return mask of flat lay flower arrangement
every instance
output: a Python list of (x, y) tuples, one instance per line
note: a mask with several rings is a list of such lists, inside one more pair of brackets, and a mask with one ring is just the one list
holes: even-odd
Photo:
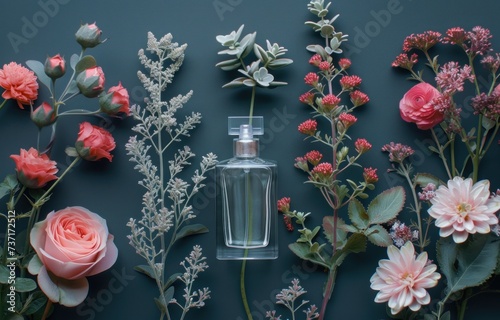
[[(38, 135), (33, 138), (33, 145), (21, 146), (19, 153), (10, 155), (16, 169), (0, 183), (0, 196), (6, 205), (0, 211), (5, 229), (0, 256), (0, 319), (45, 319), (49, 317), (56, 303), (68, 307), (74, 307), (83, 302), (89, 291), (89, 277), (109, 269), (117, 260), (118, 250), (104, 217), (82, 206), (69, 206), (65, 208), (51, 208), (50, 201), (56, 186), (64, 185), (63, 180), (80, 160), (91, 161), (112, 161), (112, 152), (116, 146), (115, 140), (109, 131), (97, 125), (92, 124), (91, 119), (82, 122), (75, 130), (75, 144), (66, 148), (66, 154), (58, 155), (53, 152), (59, 133), (56, 125), (69, 116), (98, 116), (102, 119), (117, 118), (129, 115), (129, 96), (127, 90), (119, 83), (105, 91), (105, 74), (93, 56), (83, 54), (88, 50), (104, 42), (101, 38), (101, 32), (96, 23), (82, 25), (74, 35), (81, 48), (80, 54), (73, 54), (68, 62), (59, 54), (48, 57), (44, 63), (34, 60), (26, 61), (28, 68), (17, 62), (6, 63), (0, 71), (0, 85), (4, 90), (2, 95), (4, 99), (0, 108), (15, 108), (26, 115), (27, 124), (38, 126)], [(94, 111), (70, 108), (70, 99), (81, 95), (97, 102), (98, 108)], [(47, 90), (50, 99), (41, 103), (38, 99), (40, 90)], [(57, 160), (71, 158), (71, 163), (62, 170)], [(65, 75), (68, 80), (65, 85), (60, 86)], [(16, 104), (6, 102), (12, 99)], [(47, 130), (50, 135), (43, 135)]]
[[(412, 164), (412, 156), (415, 151), (412, 147), (393, 141), (382, 147), (382, 151), (387, 152), (391, 165), (389, 171), (402, 177), (410, 191), (408, 213), (399, 216), (407, 222), (392, 221), (391, 234), (395, 244), (388, 248), (388, 259), (381, 259), (371, 280), (371, 288), (377, 291), (375, 302), (386, 303), (393, 317), (401, 319), (465, 319), (468, 300), (491, 291), (489, 284), (499, 272), (500, 232), (498, 214), (500, 207), (500, 194), (488, 179), (488, 172), (481, 171), (481, 162), (487, 161), (488, 150), (497, 147), (500, 109), (500, 88), (498, 84), (500, 61), (500, 55), (494, 52), (490, 40), (492, 36), (489, 30), (477, 25), (469, 31), (459, 27), (450, 28), (444, 34), (431, 30), (407, 36), (403, 43), (403, 53), (397, 56), (391, 66), (408, 71), (410, 80), (418, 82), (403, 95), (399, 105), (401, 118), (427, 133), (434, 143), (428, 146), (429, 150), (440, 159), (443, 168), (428, 173), (416, 172)], [(446, 61), (437, 53), (450, 46), (458, 49), (459, 55), (451, 61)], [(437, 297), (432, 298), (428, 290), (439, 284), (444, 288), (442, 293), (434, 292)], [(433, 229), (440, 232), (435, 249), (430, 245)], [(469, 89), (473, 96), (461, 104), (464, 98), (461, 94)], [(428, 251), (437, 257), (437, 261), (430, 261)], [(431, 300), (438, 301), (429, 307)]]
[[(409, 74), (408, 91), (400, 93), (399, 112), (402, 120), (428, 138), (426, 147), (441, 165), (430, 172), (417, 172), (414, 146), (391, 140), (376, 148), (367, 137), (356, 137), (353, 129), (366, 123), (358, 109), (373, 107), (365, 88), (371, 86), (356, 74), (356, 63), (343, 56), (348, 36), (335, 27), (339, 14), (331, 16), (331, 4), (321, 0), (309, 0), (306, 7), (315, 20), (304, 22), (316, 41), (304, 47), (311, 54), (305, 64), (311, 70), (303, 76), (304, 90), (297, 95), (297, 105), (311, 112), (296, 128), (310, 148), (305, 154), (291, 156), (289, 170), (305, 176), (301, 188), (314, 189), (323, 203), (322, 210), (308, 211), (303, 202), (283, 196), (276, 203), (285, 231), (297, 239), (280, 251), (315, 266), (325, 279), (322, 287), (309, 286), (307, 279), (294, 279), (275, 296), (275, 309), (266, 310), (266, 319), (334, 319), (336, 310), (327, 307), (336, 294), (355, 295), (334, 290), (337, 277), (353, 271), (341, 267), (352, 254), (365, 252), (374, 246), (383, 248), (383, 256), (373, 263), (373, 274), (365, 286), (372, 288), (373, 303), (385, 304), (389, 318), (437, 320), (469, 319), (468, 302), (488, 293), (499, 293), (491, 284), (500, 271), (500, 189), (490, 184), (491, 174), (482, 170), (484, 162), (492, 162), (489, 151), (499, 147), (500, 109), (500, 54), (493, 51), (490, 30), (477, 26), (469, 30), (454, 26), (443, 33), (431, 30), (407, 36), (392, 65), (394, 72)], [(142, 68), (136, 74), (147, 95), (143, 105), (130, 106), (128, 90), (118, 83), (106, 90), (104, 70), (87, 51), (105, 42), (96, 23), (82, 25), (74, 35), (82, 51), (67, 60), (60, 54), (48, 57), (44, 63), (34, 60), (5, 63), (0, 70), (0, 85), (3, 89), (0, 118), (7, 107), (26, 114), (26, 122), (39, 130), (31, 145), (23, 145), (8, 160), (16, 168), (0, 182), (0, 200), (7, 205), (0, 210), (4, 235), (0, 242), (0, 319), (48, 319), (56, 306), (76, 307), (86, 299), (92, 276), (106, 271), (117, 261), (118, 249), (104, 213), (97, 213), (81, 205), (53, 208), (50, 201), (80, 161), (111, 162), (116, 144), (110, 132), (93, 121), (114, 121), (130, 115), (136, 121), (124, 148), (140, 178), (137, 182), (143, 191), (140, 212), (130, 212), (128, 243), (144, 263), (133, 268), (155, 284), (156, 293), (148, 293), (160, 319), (188, 319), (190, 310), (206, 307), (214, 294), (209, 287), (199, 287), (197, 279), (210, 271), (207, 257), (200, 244), (188, 248), (182, 261), (171, 261), (172, 250), (183, 250), (181, 243), (185, 238), (209, 232), (206, 226), (195, 221), (199, 213), (193, 203), (219, 162), (214, 153), (201, 156), (191, 175), (187, 172), (197, 157), (186, 143), (202, 120), (201, 113), (193, 111), (181, 118), (179, 112), (189, 103), (194, 91), (173, 95), (167, 90), (184, 62), (187, 44), (178, 44), (169, 33), (158, 39), (149, 31), (146, 46), (137, 53)], [(222, 87), (250, 90), (250, 126), (258, 90), (286, 86), (287, 82), (276, 80), (277, 70), (293, 63), (285, 54), (289, 51), (277, 43), (256, 44), (256, 32), (243, 35), (244, 24), (229, 34), (214, 37), (223, 48), (218, 54), (226, 57), (215, 66), (237, 76)], [(74, 129), (75, 142), (61, 155), (55, 153), (59, 132), (57, 124), (68, 116), (89, 117)], [(241, 300), (247, 319), (254, 319), (245, 286), (246, 252), (239, 270)], [(389, 158), (386, 168), (365, 165), (367, 157), (376, 151)], [(390, 189), (378, 191), (379, 173), (385, 170), (398, 181)], [(70, 108), (72, 98), (81, 96), (97, 106), (95, 110)], [(305, 300), (308, 291), (321, 290), (322, 301)], [(49, 93), (47, 101), (39, 101), (41, 89)], [(71, 159), (66, 167), (58, 159)]]

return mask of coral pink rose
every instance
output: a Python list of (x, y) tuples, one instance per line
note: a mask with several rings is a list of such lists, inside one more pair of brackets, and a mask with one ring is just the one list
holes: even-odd
[(33, 102), (32, 101), (37, 99), (38, 93), (38, 88), (37, 78), (34, 73), (21, 65), (14, 62), (12, 62), (3, 66), (3, 69), (0, 69), (0, 86), (5, 89), (2, 95), (3, 99), (13, 99), (17, 100), (18, 106), (22, 109), (24, 109), (23, 104), (27, 105)]
[(411, 88), (404, 96), (401, 100), (399, 105), (401, 117), (406, 121), (415, 123), (419, 129), (425, 130), (433, 128), (436, 125), (443, 121), (444, 114), (434, 109), (433, 105), (431, 104), (432, 100), (440, 96), (439, 91), (428, 83), (419, 83)]
[(129, 95), (127, 89), (122, 86), (120, 81), (119, 84), (110, 88), (107, 93), (100, 96), (99, 101), (101, 111), (110, 115), (115, 115), (119, 113), (123, 113), (126, 115), (130, 115), (129, 104)]
[(83, 302), (88, 293), (89, 286), (86, 277), (94, 275), (109, 269), (115, 262), (119, 251), (113, 241), (114, 237), (108, 231), (106, 221), (98, 215), (82, 207), (68, 207), (61, 210), (49, 213), (45, 220), (35, 224), (30, 234), (30, 241), (37, 254), (38, 259), (30, 260), (29, 271), (37, 276), (37, 280), (41, 289), (52, 302), (56, 302), (69, 307), (75, 306)]
[(83, 71), (77, 76), (76, 80), (77, 86), (82, 94), (86, 97), (90, 98), (94, 98), (103, 92), (104, 88), (105, 80), (105, 76), (103, 72), (101, 67), (97, 66), (94, 66)]
[(114, 138), (109, 132), (102, 128), (93, 125), (88, 122), (84, 122), (80, 124), (80, 129), (75, 147), (79, 155), (85, 160), (94, 161), (105, 158), (112, 162), (112, 156), (110, 153), (116, 146)]
[(43, 187), (50, 181), (57, 179), (56, 173), (58, 172), (55, 161), (50, 160), (46, 154), (39, 154), (37, 150), (31, 147), (27, 152), (25, 149), (20, 149), (20, 155), (11, 155), (10, 158), (14, 160), (16, 167), (17, 177), (21, 184), (29, 188), (35, 189)]

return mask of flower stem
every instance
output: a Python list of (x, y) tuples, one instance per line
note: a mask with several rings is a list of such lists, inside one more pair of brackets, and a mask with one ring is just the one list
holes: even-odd
[(328, 279), (326, 284), (324, 293), (323, 298), (320, 314), (318, 319), (321, 320), (325, 319), (326, 308), (329, 300), (330, 300), (334, 288), (337, 272), (337, 267), (338, 267), (335, 263), (332, 268), (330, 270), (328, 275)]
[(48, 316), (49, 313), (52, 306), (52, 301), (49, 299), (48, 299), (43, 315), (41, 320), (45, 320)]
[(438, 149), (440, 158), (441, 158), (449, 179), (452, 179), (453, 177), (452, 173), (451, 173), (448, 165), (447, 160), (444, 154), (442, 145), (440, 143), (435, 132), (434, 128), (431, 128), (431, 132), (435, 143), (436, 143), (437, 149)]
[(3, 108), (6, 103), (7, 99), (5, 99), (0, 105), (0, 110)]
[(256, 86), (254, 86), (252, 87), (251, 100), (250, 104), (249, 119), (249, 124), (252, 125), (253, 113), (255, 101), (256, 91)]
[[(245, 278), (245, 274), (247, 259), (243, 259), (240, 274), (240, 291), (243, 305), (244, 305), (245, 312), (248, 320), (252, 320), (253, 319), (248, 302), (247, 295), (246, 297)], [(248, 254), (247, 253), (248, 248), (246, 251), (245, 249), (245, 254)]]

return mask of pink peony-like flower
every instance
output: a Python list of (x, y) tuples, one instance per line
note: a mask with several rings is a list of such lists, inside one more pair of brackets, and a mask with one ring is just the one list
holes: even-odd
[(427, 83), (419, 83), (411, 88), (403, 97), (400, 102), (399, 107), (401, 116), (405, 121), (415, 123), (419, 129), (425, 130), (433, 128), (436, 125), (443, 121), (444, 115), (433, 107), (432, 100), (438, 98), (440, 95), (439, 91), (434, 87)]
[(109, 132), (102, 128), (91, 124), (88, 122), (84, 122), (80, 124), (80, 129), (75, 146), (78, 153), (83, 159), (90, 161), (94, 161), (105, 158), (112, 162), (112, 155), (109, 153), (115, 148), (116, 144), (114, 138)]
[(500, 202), (490, 197), (490, 184), (488, 180), (483, 180), (473, 184), (472, 179), (468, 178), (464, 180), (462, 177), (455, 177), (447, 182), (447, 186), (442, 185), (436, 190), (435, 195), (430, 201), (432, 205), (428, 210), (429, 215), (436, 219), (435, 225), (440, 228), (440, 236), (443, 237), (453, 236), (453, 240), (457, 243), (461, 243), (467, 240), (469, 234), (480, 233), (485, 234), (491, 231), (490, 226), (499, 223), (498, 219), (495, 214), (500, 208)]
[(82, 207), (68, 207), (57, 212), (53, 211), (47, 215), (46, 219), (35, 224), (30, 234), (30, 242), (43, 266), (30, 265), (29, 272), (38, 275), (37, 280), (41, 289), (52, 302), (56, 302), (69, 307), (75, 306), (83, 302), (87, 295), (89, 287), (86, 277), (94, 275), (109, 269), (115, 262), (119, 251), (113, 241), (114, 237), (108, 231), (106, 221), (98, 215)]
[(387, 250), (389, 259), (383, 259), (379, 261), (379, 266), (370, 280), (372, 289), (379, 291), (376, 296), (374, 301), (378, 303), (383, 303), (387, 302), (392, 314), (395, 315), (402, 311), (405, 307), (409, 307), (412, 311), (416, 311), (420, 309), (422, 305), (426, 305), (430, 303), (430, 296), (426, 289), (436, 286), (441, 276), (439, 273), (435, 272), (438, 267), (434, 264), (429, 264), (427, 252), (422, 252), (416, 258), (414, 246), (411, 242), (406, 242), (399, 250), (395, 245), (390, 245)]
[(21, 184), (22, 184), (28, 188), (36, 189), (44, 187), (50, 181), (57, 179), (56, 173), (58, 172), (55, 161), (50, 160), (46, 154), (39, 154), (37, 150), (31, 147), (27, 152), (24, 148), (20, 150), (20, 155), (11, 155), (10, 158), (14, 160), (16, 167), (17, 177)]
[(38, 87), (37, 78), (34, 73), (22, 65), (13, 62), (4, 65), (2, 69), (0, 69), (0, 86), (6, 90), (2, 94), (3, 99), (13, 99), (17, 101), (19, 108), (24, 109), (24, 105), (32, 104), (32, 101), (37, 99), (39, 85)]

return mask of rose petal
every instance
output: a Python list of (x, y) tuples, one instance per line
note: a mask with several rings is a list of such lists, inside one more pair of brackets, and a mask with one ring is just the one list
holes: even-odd
[(69, 307), (74, 307), (82, 303), (88, 295), (89, 288), (89, 284), (86, 278), (83, 278), (75, 280), (69, 280), (58, 277), (48, 272), (46, 268), (42, 267), (37, 277), (38, 283), (40, 288), (51, 301)]

